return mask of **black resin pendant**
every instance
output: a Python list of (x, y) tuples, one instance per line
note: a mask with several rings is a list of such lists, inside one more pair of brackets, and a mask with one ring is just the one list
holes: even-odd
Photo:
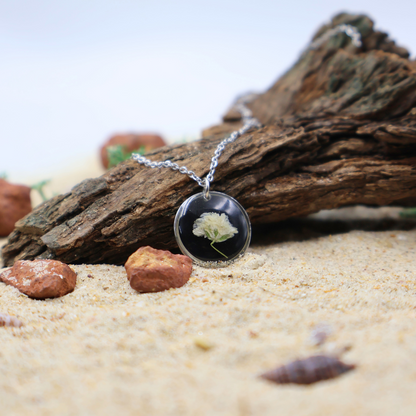
[(209, 193), (209, 199), (205, 199), (204, 193), (197, 194), (187, 199), (180, 207), (177, 212), (174, 223), (174, 231), (176, 240), (183, 254), (189, 256), (196, 264), (206, 267), (223, 267), (233, 262), (244, 254), (250, 243), (251, 237), (251, 227), (248, 215), (242, 206), (233, 198), (225, 194), (213, 191)]

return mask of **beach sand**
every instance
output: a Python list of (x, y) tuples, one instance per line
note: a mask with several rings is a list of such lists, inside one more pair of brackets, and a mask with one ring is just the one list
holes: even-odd
[[(259, 230), (248, 253), (234, 265), (220, 269), (206, 269), (195, 266), (190, 281), (181, 288), (158, 293), (140, 294), (131, 289), (123, 267), (108, 265), (71, 265), (78, 275), (75, 292), (61, 298), (39, 301), (30, 299), (13, 288), (0, 283), (0, 311), (17, 317), (26, 324), (21, 328), (0, 327), (0, 415), (7, 415), (231, 415), (306, 415), (321, 416), (332, 415), (416, 415), (416, 229), (406, 230), (366, 231), (361, 222), (353, 230), (312, 233), (301, 224), (292, 237), (290, 226), (280, 231), (268, 230), (263, 237)], [(307, 386), (274, 384), (258, 378), (261, 373), (293, 360), (320, 353), (336, 354), (344, 350), (342, 361), (356, 364), (356, 369), (337, 378)], [(343, 218), (356, 218), (365, 222), (366, 215), (397, 218), (398, 209), (373, 210), (351, 209), (319, 214), (323, 222)], [(329, 338), (320, 346), (314, 343), (313, 333), (316, 328), (325, 328)]]

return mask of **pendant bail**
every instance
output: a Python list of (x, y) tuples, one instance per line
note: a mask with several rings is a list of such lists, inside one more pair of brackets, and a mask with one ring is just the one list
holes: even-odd
[(205, 200), (209, 201), (211, 198), (209, 191), (210, 191), (210, 183), (207, 177), (205, 177), (204, 182), (204, 187), (203, 185), (204, 190), (203, 195)]

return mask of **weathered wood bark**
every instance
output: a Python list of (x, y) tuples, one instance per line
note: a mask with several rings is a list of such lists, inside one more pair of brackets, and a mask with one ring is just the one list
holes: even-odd
[[(290, 217), (306, 215), (320, 210), (354, 204), (415, 206), (416, 199), (416, 64), (407, 59), (408, 51), (397, 46), (382, 33), (374, 31), (372, 22), (366, 17), (342, 14), (334, 18), (331, 24), (320, 29), (317, 35), (340, 23), (352, 23), (363, 35), (363, 47), (357, 50), (343, 33), (333, 37), (316, 50), (306, 50), (295, 65), (265, 93), (258, 96), (250, 105), (255, 115), (264, 124), (262, 128), (250, 131), (225, 149), (216, 172), (214, 188), (237, 198), (247, 210), (253, 224), (277, 222)], [(175, 248), (172, 226), (175, 213), (181, 203), (201, 188), (186, 176), (166, 169), (154, 170), (142, 167), (133, 161), (127, 161), (98, 178), (84, 181), (67, 194), (58, 196), (43, 204), (19, 222), (3, 251), (5, 265), (11, 265), (16, 259), (52, 258), (71, 263), (85, 262), (89, 263), (106, 262), (121, 264), (137, 247), (148, 244), (158, 248)], [(203, 139), (197, 142), (162, 148), (148, 155), (152, 160), (169, 159), (187, 167), (201, 176), (206, 175), (215, 148), (224, 135), (240, 125), (239, 115), (232, 111), (226, 114), (222, 125), (205, 130)]]

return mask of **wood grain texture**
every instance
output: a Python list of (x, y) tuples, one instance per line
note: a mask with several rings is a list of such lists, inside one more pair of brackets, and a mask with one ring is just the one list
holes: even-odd
[[(354, 24), (363, 34), (363, 47), (357, 50), (343, 33), (335, 36), (316, 50), (307, 49), (291, 69), (263, 94), (259, 94), (249, 105), (264, 127), (250, 131), (226, 148), (220, 159), (212, 188), (237, 198), (247, 210), (253, 224), (274, 223), (288, 218), (352, 204), (415, 206), (416, 200), (416, 64), (408, 59), (408, 51), (394, 44), (384, 33), (373, 31), (373, 23), (368, 17), (342, 14), (320, 29), (316, 36), (340, 23)], [(18, 222), (3, 251), (4, 264), (11, 265), (17, 260), (39, 258), (57, 259), (69, 263), (95, 263), (104, 262), (122, 264), (133, 251), (144, 245), (167, 249), (176, 249), (172, 228), (175, 213), (184, 200), (200, 190), (197, 184), (186, 176), (167, 169), (148, 169), (130, 160), (114, 168), (99, 178), (85, 180), (67, 194), (57, 196), (36, 208), (31, 214)], [(224, 117), (224, 123), (204, 130), (202, 139), (196, 142), (161, 148), (147, 155), (151, 160), (171, 160), (194, 171), (200, 176), (207, 174), (214, 150), (225, 135), (241, 125), (238, 114), (231, 109)]]

